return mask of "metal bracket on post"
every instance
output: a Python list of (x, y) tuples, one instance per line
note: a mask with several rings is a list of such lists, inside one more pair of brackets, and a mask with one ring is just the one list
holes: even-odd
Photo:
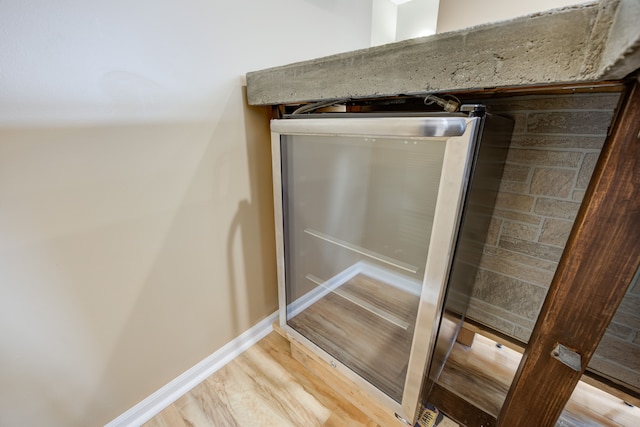
[(581, 358), (580, 354), (576, 352), (571, 350), (563, 345), (558, 343), (552, 352), (552, 356), (559, 361), (572, 369), (576, 371), (581, 372), (582, 369)]

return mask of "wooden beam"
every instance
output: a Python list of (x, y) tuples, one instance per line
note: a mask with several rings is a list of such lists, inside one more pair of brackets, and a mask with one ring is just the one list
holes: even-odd
[[(504, 427), (553, 427), (597, 347), (640, 263), (640, 135), (640, 86), (636, 83), (631, 87), (601, 154), (590, 184), (529, 342), (498, 419), (498, 425)], [(552, 352), (559, 343), (579, 354), (581, 358), (580, 369), (574, 370), (553, 357)]]

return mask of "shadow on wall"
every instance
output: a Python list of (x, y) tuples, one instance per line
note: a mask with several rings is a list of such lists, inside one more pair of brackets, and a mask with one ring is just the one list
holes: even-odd
[[(238, 281), (239, 276), (235, 270), (244, 266), (243, 282), (247, 284), (261, 283), (267, 279), (274, 287), (263, 287), (261, 292), (245, 293), (242, 298), (248, 305), (249, 313), (263, 313), (265, 301), (273, 302), (275, 297), (275, 305), (272, 311), (277, 310), (277, 286), (272, 183), (271, 154), (269, 120), (271, 116), (270, 107), (261, 107), (249, 106), (246, 97), (246, 85), (242, 89), (244, 113), (244, 130), (246, 135), (248, 168), (249, 172), (250, 199), (241, 200), (228, 232), (227, 243), (229, 288), (231, 293), (231, 304), (236, 307), (240, 296), (238, 291), (242, 289)], [(237, 336), (246, 329), (241, 326), (241, 320), (237, 316), (232, 319), (232, 329)], [(241, 261), (236, 255), (237, 234), (240, 234)], [(260, 318), (250, 318), (252, 325), (265, 316), (261, 314)], [(245, 289), (249, 290), (251, 286), (245, 285)]]
[(0, 270), (4, 298), (0, 302), (0, 336), (4, 344), (0, 357), (0, 425), (104, 425), (277, 309), (270, 165), (267, 110), (245, 109), (246, 125), (242, 120), (242, 98), (238, 87), (228, 96), (223, 115), (216, 121), (54, 127), (1, 128), (0, 133)]

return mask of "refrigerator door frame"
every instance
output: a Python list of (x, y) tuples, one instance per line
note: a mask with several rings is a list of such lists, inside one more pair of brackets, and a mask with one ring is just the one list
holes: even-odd
[[(422, 387), (429, 369), (441, 319), (447, 284), (457, 240), (462, 212), (475, 153), (483, 123), (483, 117), (448, 117), (444, 114), (440, 117), (403, 117), (369, 118), (276, 119), (271, 121), (272, 156), (279, 312), (279, 326), (292, 338), (300, 343), (395, 413), (396, 417), (401, 418), (411, 423), (415, 422), (420, 405)], [(281, 135), (361, 136), (366, 137), (417, 138), (425, 141), (435, 137), (440, 141), (446, 136), (445, 151), (429, 247), (416, 322), (401, 403), (397, 402), (312, 342), (287, 324), (287, 314), (285, 263), (285, 242), (281, 153)]]

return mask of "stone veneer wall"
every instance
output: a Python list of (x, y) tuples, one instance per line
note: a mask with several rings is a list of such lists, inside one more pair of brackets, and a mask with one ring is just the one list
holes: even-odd
[[(619, 93), (542, 95), (484, 100), (479, 101), (489, 106), (491, 112), (513, 118), (516, 123), (488, 237), (484, 245), (483, 254), (467, 317), (524, 342), (528, 340), (549, 287), (605, 138), (619, 99)], [(640, 390), (640, 284), (632, 285), (592, 361), (590, 368)]]
[(546, 96), (530, 96), (483, 100), (491, 112), (513, 118), (515, 123), (512, 139), (491, 225), (467, 316), (492, 328), (526, 342), (529, 337), (544, 299), (604, 141), (620, 94), (577, 94)]
[(635, 279), (626, 294), (613, 319), (589, 364), (589, 369), (597, 372), (617, 382), (621, 382), (628, 387), (640, 394), (640, 277), (637, 273)]

